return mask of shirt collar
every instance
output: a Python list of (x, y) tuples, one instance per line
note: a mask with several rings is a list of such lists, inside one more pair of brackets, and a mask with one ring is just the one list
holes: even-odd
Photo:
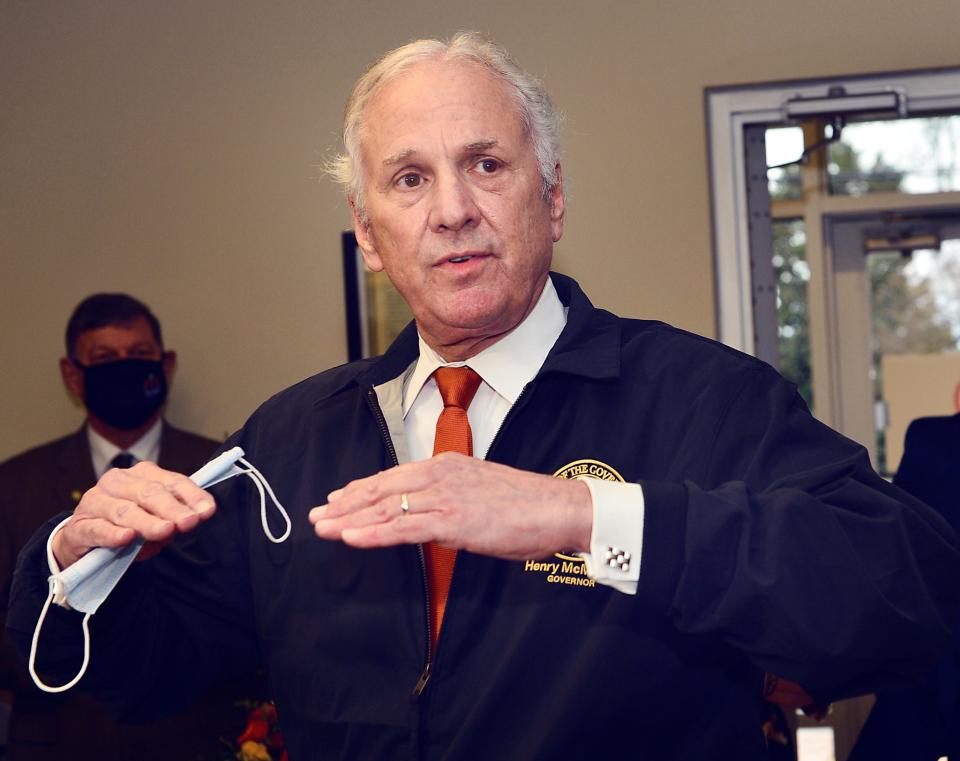
[(476, 371), (487, 385), (511, 404), (515, 403), (526, 384), (533, 379), (565, 326), (567, 310), (560, 301), (552, 280), (548, 277), (536, 305), (527, 317), (513, 330), (495, 343), (464, 362), (446, 362), (418, 335), (419, 354), (416, 364), (405, 385), (403, 397), (403, 412), (405, 416), (425, 384), (438, 367), (467, 365)]
[(134, 456), (137, 461), (147, 461), (156, 462), (159, 456), (160, 442), (163, 422), (161, 418), (136, 442), (125, 450), (121, 450), (97, 432), (88, 424), (86, 428), (95, 473), (102, 475), (114, 457), (122, 451), (128, 452)]

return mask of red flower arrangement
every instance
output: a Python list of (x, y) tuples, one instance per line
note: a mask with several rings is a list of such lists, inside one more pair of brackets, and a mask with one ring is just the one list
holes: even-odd
[(280, 729), (276, 707), (271, 701), (257, 705), (249, 712), (245, 729), (236, 739), (237, 746), (236, 757), (239, 761), (289, 761)]

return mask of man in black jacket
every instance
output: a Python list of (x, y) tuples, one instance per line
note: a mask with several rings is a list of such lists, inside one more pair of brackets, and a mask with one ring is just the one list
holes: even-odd
[[(753, 358), (660, 323), (620, 319), (594, 307), (573, 280), (549, 273), (553, 247), (563, 233), (564, 201), (555, 112), (542, 87), (493, 44), (464, 33), (447, 42), (417, 41), (384, 56), (358, 81), (345, 115), (344, 152), (334, 171), (345, 184), (363, 257), (373, 270), (385, 269), (417, 318), (383, 356), (324, 372), (268, 400), (231, 440), (264, 475), (292, 516), (292, 536), (280, 545), (263, 540), (262, 493), (236, 478), (203, 493), (182, 476), (145, 464), (104, 477), (52, 539), (53, 569), (70, 566), (93, 547), (119, 547), (142, 535), (153, 548), (182, 533), (191, 538), (133, 566), (98, 613), (88, 681), (121, 710), (134, 713), (171, 704), (263, 650), (291, 759), (551, 759), (563, 756), (675, 759), (760, 759), (769, 756), (761, 732), (764, 672), (792, 681), (821, 701), (916, 677), (946, 639), (958, 592), (948, 578), (959, 569), (955, 535), (939, 516), (875, 475), (862, 448), (814, 421), (793, 386)], [(46, 530), (22, 553), (9, 626), (25, 648), (46, 596)], [(45, 624), (44, 674), (68, 679), (78, 669), (81, 639), (77, 614), (54, 605)], [(439, 449), (444, 419), (468, 422), (473, 456)], [(448, 595), (439, 568), (437, 547), (457, 550)]]
[[(953, 639), (936, 666), (920, 684), (904, 689), (881, 691), (851, 755), (851, 761), (935, 761), (943, 757), (960, 758), (960, 628), (954, 628)], [(957, 531), (960, 527), (960, 413), (950, 416), (926, 417), (912, 421), (906, 433), (903, 455), (893, 482), (939, 511)]]

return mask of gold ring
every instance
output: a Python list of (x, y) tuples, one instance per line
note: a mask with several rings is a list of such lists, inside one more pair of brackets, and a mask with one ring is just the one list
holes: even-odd
[(403, 515), (408, 515), (410, 508), (408, 497), (406, 493), (402, 493), (400, 496), (400, 508)]

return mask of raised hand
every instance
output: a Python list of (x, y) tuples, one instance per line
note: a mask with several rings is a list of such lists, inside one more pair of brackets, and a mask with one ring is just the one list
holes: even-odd
[(555, 478), (448, 452), (423, 461), (405, 464), (350, 483), (329, 495), (328, 504), (311, 510), (309, 518), (320, 538), (343, 541), (358, 548), (433, 541), (445, 546), (510, 559), (542, 558), (560, 550), (588, 550), (592, 525), (592, 505), (588, 487), (580, 481)]

